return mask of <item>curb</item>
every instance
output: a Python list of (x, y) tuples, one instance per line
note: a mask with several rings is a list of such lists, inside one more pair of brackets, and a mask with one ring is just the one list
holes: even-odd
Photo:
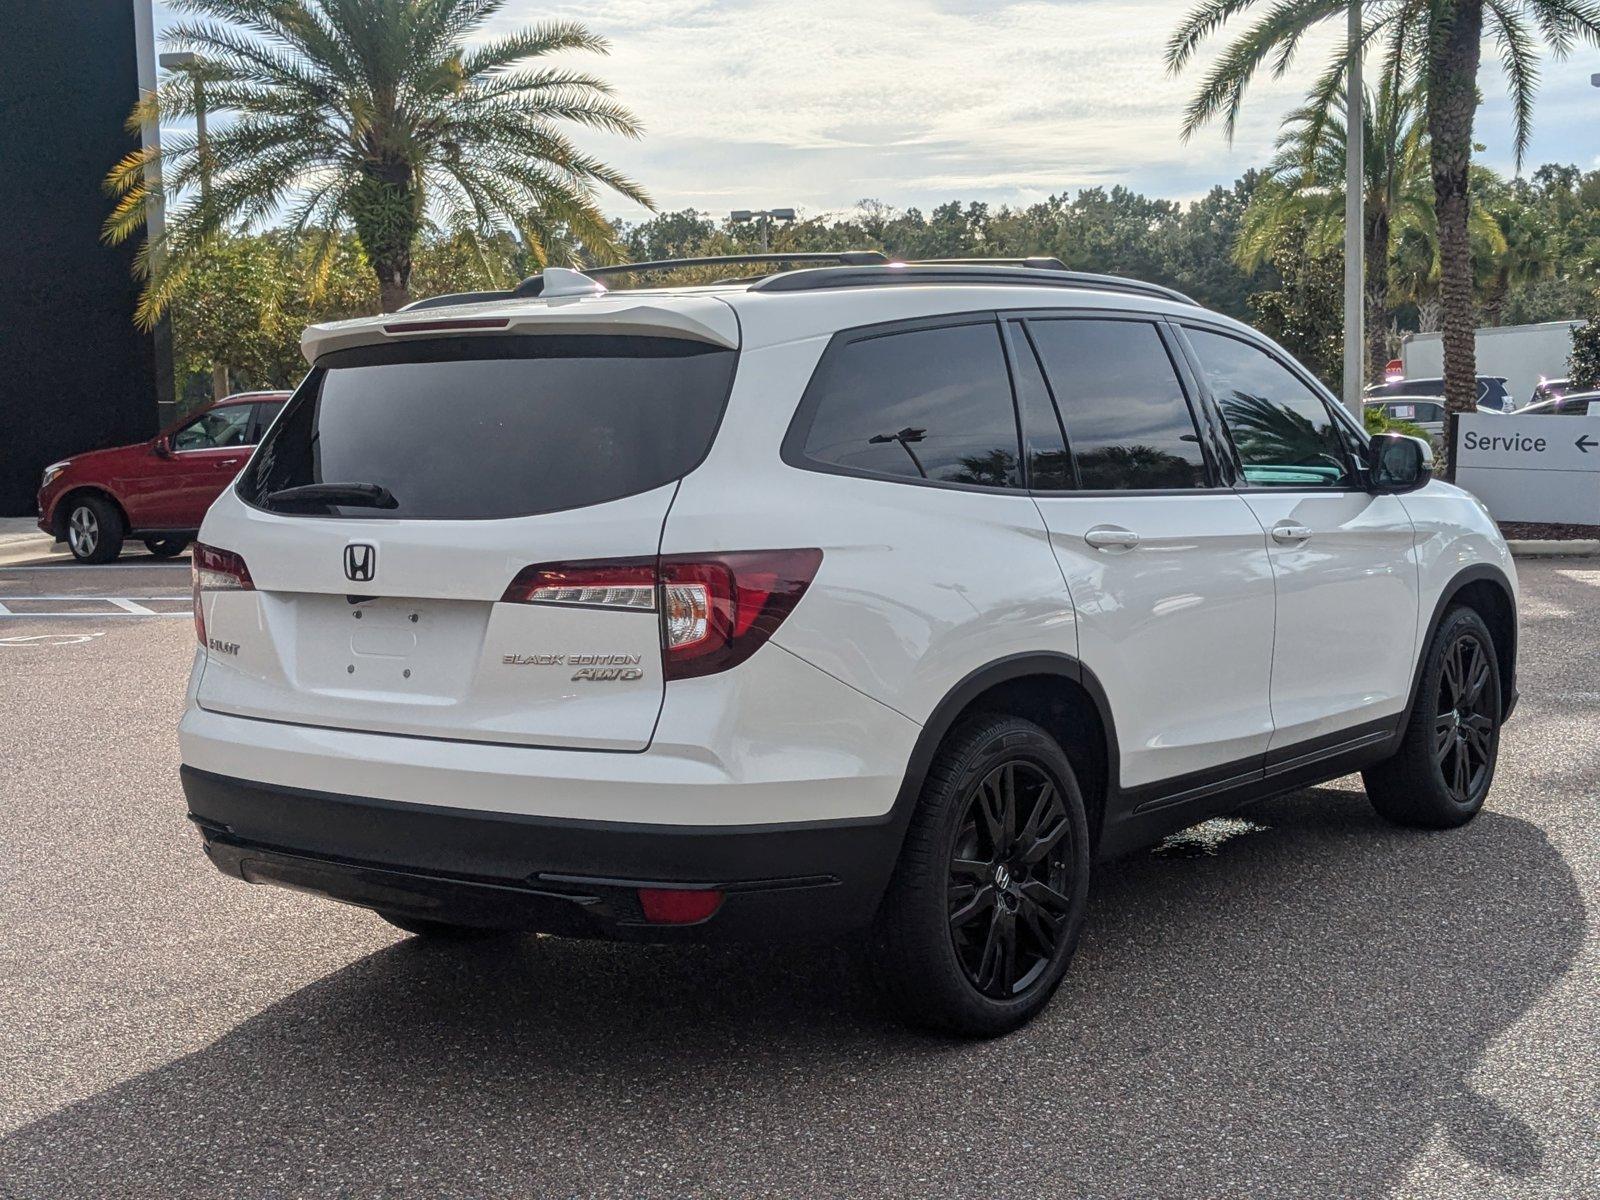
[(46, 535), (41, 534), (36, 538), (0, 540), (0, 566), (31, 562), (36, 560), (53, 559), (67, 556), (65, 545), (56, 543)]
[(1600, 540), (1581, 540), (1520, 539), (1507, 541), (1507, 545), (1514, 557), (1523, 558), (1581, 557), (1600, 555)]

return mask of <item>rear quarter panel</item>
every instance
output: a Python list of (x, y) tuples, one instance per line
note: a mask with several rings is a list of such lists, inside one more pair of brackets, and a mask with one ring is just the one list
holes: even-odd
[(828, 474), (789, 466), (780, 460), (779, 445), (828, 339), (818, 336), (744, 352), (723, 427), (705, 464), (684, 480), (664, 528), (663, 553), (815, 546), (824, 556), (814, 583), (772, 640), (779, 646), (919, 724), (925, 722), (943, 697), (968, 673), (1014, 653), (1051, 651), (1077, 656), (1077, 633), (1072, 605), (1035, 502), (1024, 493), (951, 489)]

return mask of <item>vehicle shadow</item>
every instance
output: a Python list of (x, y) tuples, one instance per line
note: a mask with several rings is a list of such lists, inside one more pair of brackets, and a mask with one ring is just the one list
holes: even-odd
[(1490, 812), (1453, 834), (1416, 834), (1380, 824), (1359, 792), (1324, 788), (1259, 805), (1222, 836), (1131, 857), (1102, 869), (1080, 954), (1059, 997), (1039, 1021), (1007, 1039), (968, 1044), (911, 1035), (882, 1017), (844, 950), (622, 947), (542, 938), (450, 948), (403, 940), (303, 988), (206, 1048), (28, 1125), (0, 1142), (0, 1193), (8, 1197), (231, 1195), (395, 1195), (1308, 1196), (1381, 1194), (1437, 1130), (1469, 1161), (1518, 1178), (1540, 1170), (1540, 1134), (1472, 1087), (1484, 1048), (1548, 991), (1576, 956), (1584, 906), (1568, 867), (1537, 826)]

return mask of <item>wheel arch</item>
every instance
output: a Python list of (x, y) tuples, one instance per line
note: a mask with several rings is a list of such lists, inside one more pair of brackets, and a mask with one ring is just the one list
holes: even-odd
[(1502, 716), (1509, 716), (1517, 700), (1515, 681), (1518, 629), (1515, 593), (1509, 579), (1499, 567), (1488, 563), (1478, 563), (1465, 568), (1452, 577), (1440, 593), (1418, 649), (1409, 698), (1401, 728), (1407, 723), (1417, 700), (1422, 676), (1433, 637), (1445, 615), (1452, 607), (1465, 606), (1477, 612), (1489, 628), (1493, 639), (1500, 680)]
[(909, 821), (937, 749), (960, 720), (977, 712), (1003, 712), (1030, 719), (1050, 732), (1072, 761), (1087, 806), (1092, 848), (1098, 845), (1108, 799), (1116, 790), (1118, 754), (1115, 727), (1107, 697), (1097, 677), (1076, 658), (1062, 653), (1022, 653), (997, 660), (977, 669), (955, 684), (934, 708), (917, 739), (894, 807), (895, 821), (903, 828)]
[(115, 494), (101, 485), (91, 484), (80, 484), (71, 488), (57, 500), (51, 514), (51, 533), (57, 541), (65, 540), (67, 533), (67, 524), (71, 508), (79, 499), (88, 496), (96, 496), (110, 503), (117, 511), (123, 522), (125, 532), (131, 528), (126, 508)]

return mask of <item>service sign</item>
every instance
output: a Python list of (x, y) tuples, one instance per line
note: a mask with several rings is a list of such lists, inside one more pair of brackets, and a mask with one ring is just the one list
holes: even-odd
[(1573, 416), (1546, 414), (1524, 416), (1472, 413), (1461, 416), (1457, 432), (1457, 483), (1483, 500), (1497, 520), (1600, 524), (1600, 415)]

